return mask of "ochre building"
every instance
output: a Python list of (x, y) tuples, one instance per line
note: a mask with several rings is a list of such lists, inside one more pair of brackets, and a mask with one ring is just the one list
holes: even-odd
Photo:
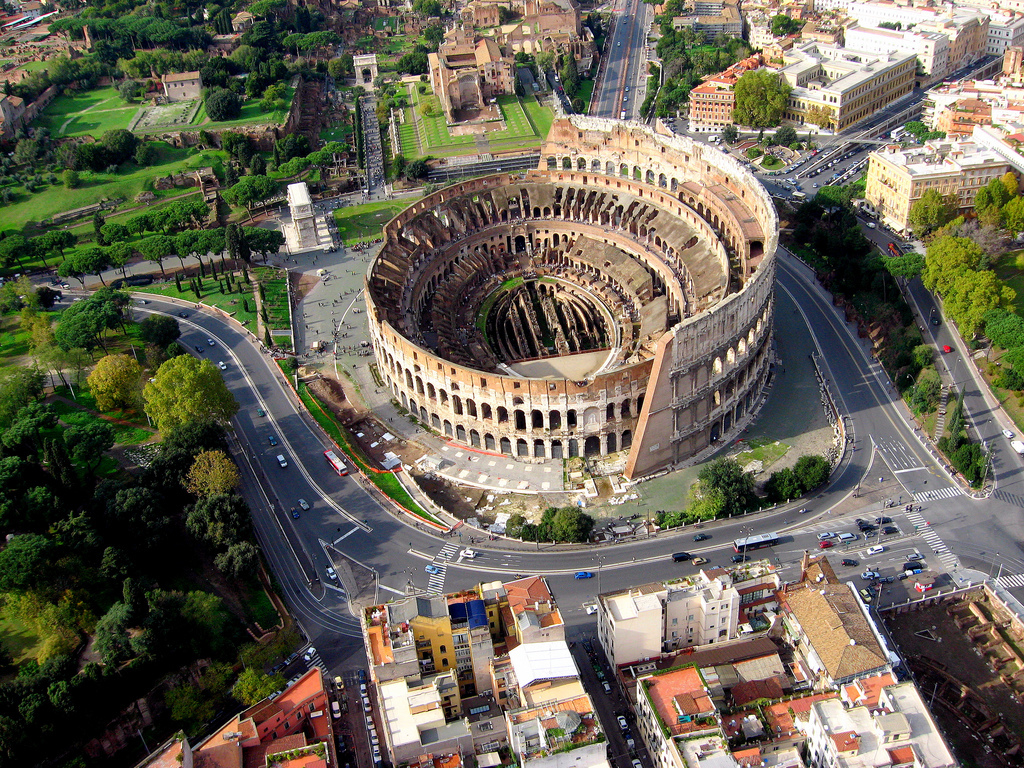
[(626, 476), (636, 477), (676, 465), (729, 436), (760, 400), (769, 370), (778, 222), (771, 200), (757, 180), (732, 158), (687, 138), (657, 136), (647, 127), (578, 116), (554, 121), (538, 169), (520, 174), (499, 174), (457, 183), (421, 199), (385, 226), (383, 247), (368, 271), (365, 284), (373, 345), (382, 378), (403, 407), (437, 432), (476, 448), (528, 460), (626, 452)]

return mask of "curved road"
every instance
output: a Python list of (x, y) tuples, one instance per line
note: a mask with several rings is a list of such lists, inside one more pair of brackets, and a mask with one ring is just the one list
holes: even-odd
[[(784, 541), (769, 554), (786, 570), (795, 568), (803, 550), (817, 548), (816, 534), (832, 506), (853, 493), (875, 459), (873, 474), (879, 472), (879, 457), (911, 494), (940, 493), (941, 499), (925, 502), (927, 520), (968, 566), (990, 571), (999, 562), (1004, 576), (1024, 573), (1024, 554), (1019, 547), (1024, 503), (1020, 459), (996, 439), (1000, 425), (990, 423), (999, 485), (994, 500), (977, 501), (962, 495), (917, 436), (882, 370), (853, 336), (808, 269), (780, 251), (778, 311), (800, 312), (814, 336), (844, 413), (852, 443), (826, 494), (770, 512), (705, 526), (711, 540), (694, 544), (691, 535), (665, 535), (649, 540), (583, 550), (488, 549), (485, 544), (473, 544), (479, 555), (474, 561), (452, 561), (447, 570), (445, 591), (518, 574), (548, 575), (573, 636), (593, 627), (583, 608), (597, 593), (696, 570), (690, 563), (674, 564), (669, 555), (681, 549), (723, 565), (732, 554), (731, 540), (752, 531), (779, 530)], [(237, 453), (244, 470), (243, 491), (250, 502), (259, 539), (292, 611), (329, 668), (363, 665), (358, 621), (348, 612), (347, 596), (323, 575), (330, 562), (323, 545), (332, 543), (339, 552), (377, 572), (381, 602), (412, 588), (426, 591), (429, 577), (423, 570), (447, 542), (394, 516), (353, 476), (339, 477), (321, 457), (328, 444), (274, 368), (276, 364), (253, 344), (253, 339), (224, 318), (192, 307), (184, 310), (182, 344), (228, 366), (223, 376), (242, 408), (234, 421)], [(136, 311), (180, 314), (181, 305), (149, 297), (149, 303)], [(907, 521), (900, 521), (906, 550), (924, 545)], [(312, 505), (295, 520), (290, 513), (299, 497)], [(577, 569), (595, 573), (596, 580), (574, 580)], [(288, 468), (279, 467), (276, 454), (287, 456)], [(801, 516), (795, 508), (806, 507), (810, 513)]]

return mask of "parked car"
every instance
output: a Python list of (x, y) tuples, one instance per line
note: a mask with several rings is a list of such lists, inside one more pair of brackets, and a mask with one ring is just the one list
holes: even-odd
[(1003, 428), (1002, 433), (1007, 439), (1013, 439), (1016, 435), (1011, 431)]
[(826, 549), (831, 548), (834, 546), (832, 541), (827, 540), (823, 540), (819, 542), (819, 549)]
[(283, 454), (279, 454), (275, 457), (278, 463), (281, 468), (287, 468), (288, 464), (287, 460)]
[(293, 506), (291, 509), (291, 516), (295, 519), (299, 519), (300, 515), (299, 511), (295, 508)]
[(821, 541), (834, 538), (837, 535), (833, 532), (822, 532), (817, 535), (819, 541)]
[(873, 571), (864, 571), (860, 576), (861, 579), (867, 581), (874, 580), (880, 577), (880, 573)]
[(858, 535), (851, 533), (845, 533), (845, 532), (838, 535), (839, 540), (843, 542), (850, 542), (854, 541), (858, 539)]
[(877, 525), (887, 525), (892, 523), (894, 521), (889, 517), (884, 516), (878, 517), (875, 521)]
[(207, 338), (207, 344), (210, 346), (214, 346), (216, 345), (215, 341), (211, 338)]
[(222, 361), (218, 361), (218, 366), (222, 371), (227, 369), (227, 365)]
[(628, 731), (628, 724), (624, 716), (620, 715), (616, 717), (619, 726), (622, 731)]
[(268, 437), (268, 441), (269, 445), (273, 447), (278, 445), (278, 441), (274, 435), (269, 435)]
[(862, 598), (865, 603), (871, 603), (873, 598), (872, 594), (869, 590), (861, 588), (859, 592)]
[(916, 551), (915, 553), (908, 555), (907, 558), (910, 561), (918, 561), (923, 560), (924, 556)]
[(187, 318), (189, 317), (188, 313), (182, 311), (182, 312), (177, 313), (180, 318)]

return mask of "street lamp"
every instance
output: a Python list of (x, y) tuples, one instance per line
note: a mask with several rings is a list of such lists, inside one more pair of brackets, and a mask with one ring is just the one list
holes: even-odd
[(598, 595), (602, 594), (601, 593), (601, 575), (604, 561), (606, 559), (603, 555), (598, 557)]

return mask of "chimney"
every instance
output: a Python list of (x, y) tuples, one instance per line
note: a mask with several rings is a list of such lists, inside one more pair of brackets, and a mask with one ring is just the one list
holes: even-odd
[(805, 577), (806, 572), (809, 567), (810, 563), (810, 555), (808, 550), (804, 550), (803, 553), (801, 563), (801, 579), (802, 581)]

